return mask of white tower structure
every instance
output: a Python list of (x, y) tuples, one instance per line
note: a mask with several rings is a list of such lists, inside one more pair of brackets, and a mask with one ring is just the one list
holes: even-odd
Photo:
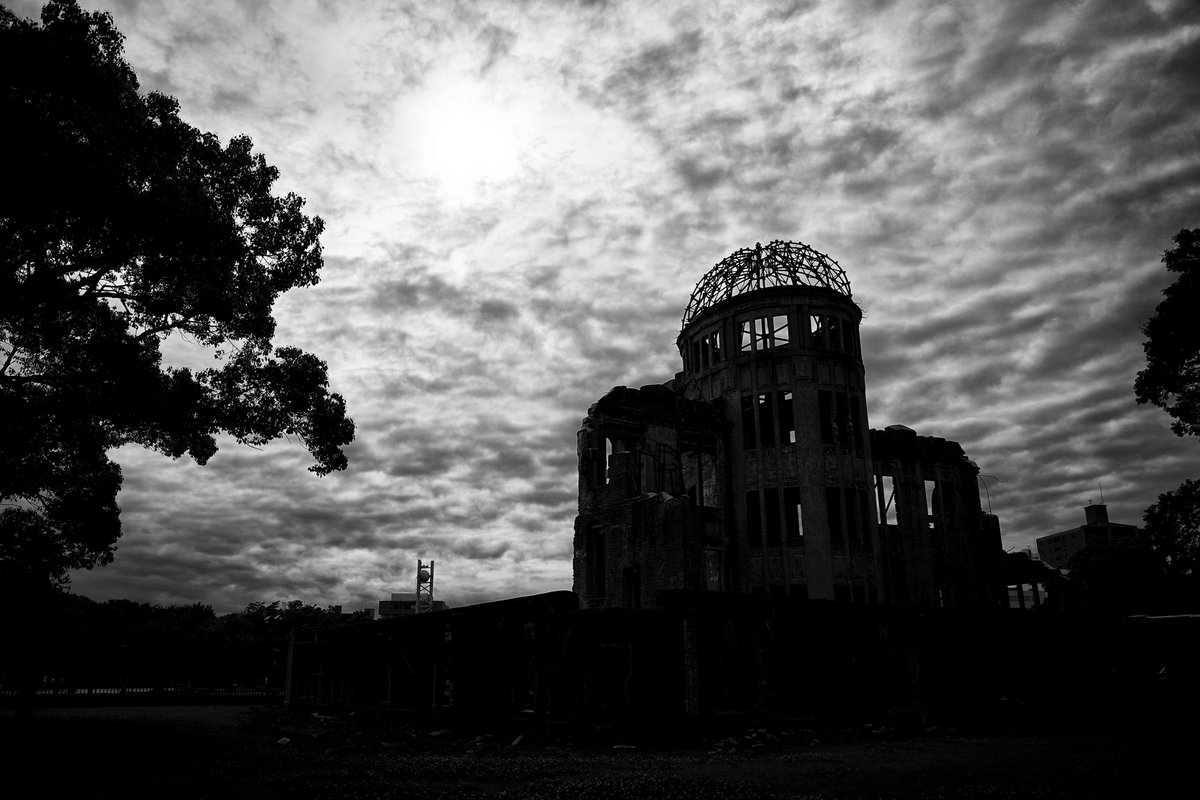
[(423, 564), (418, 558), (417, 571), (416, 598), (416, 613), (427, 613), (434, 610), (433, 590), (434, 584), (434, 568), (435, 562), (431, 560), (428, 564)]

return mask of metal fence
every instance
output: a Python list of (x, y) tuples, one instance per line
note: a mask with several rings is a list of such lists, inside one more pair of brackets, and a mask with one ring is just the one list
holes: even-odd
[[(281, 702), (284, 695), (282, 687), (255, 687), (186, 687), (176, 686), (154, 687), (114, 687), (110, 686), (88, 687), (43, 686), (34, 690), (34, 706), (39, 707), (67, 707), (101, 705), (117, 706), (124, 705), (182, 705), (265, 704)], [(0, 707), (14, 707), (18, 703), (19, 691), (11, 688), (0, 688)]]

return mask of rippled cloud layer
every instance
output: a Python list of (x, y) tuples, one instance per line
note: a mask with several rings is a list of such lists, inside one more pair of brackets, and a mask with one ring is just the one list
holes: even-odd
[[(569, 587), (575, 492), (575, 431), (588, 406), (613, 386), (664, 382), (681, 367), (673, 340), (693, 285), (730, 251), (775, 239), (802, 241), (840, 261), (862, 306), (870, 420), (958, 440), (981, 467), (1009, 549), (1081, 522), (1081, 506), (1104, 495), (1114, 521), (1135, 522), (1157, 495), (1196, 475), (1197, 444), (1172, 437), (1164, 413), (1134, 404), (1131, 381), (1142, 362), (1140, 330), (1169, 277), (1158, 261), (1177, 229), (1200, 226), (1200, 10), (1188, 0), (1085, 2), (568, 2), (147, 4), (128, 0), (109, 5), (143, 85), (177, 96), (187, 121), (225, 137), (245, 132), (281, 171), (280, 190), (298, 191), (327, 223), (323, 283), (280, 301), (278, 339), (319, 353), (360, 428), (349, 471), (320, 480), (307, 472), (303, 449), (286, 441), (257, 452), (228, 442), (206, 468), (124, 448), (123, 539), (114, 565), (75, 577), (77, 590), (98, 598), (209, 602), (222, 611), (273, 598), (361, 606), (412, 588), (415, 558), (436, 559), (439, 595), (453, 605)], [(177, 342), (168, 349), (180, 363), (206, 358)]]

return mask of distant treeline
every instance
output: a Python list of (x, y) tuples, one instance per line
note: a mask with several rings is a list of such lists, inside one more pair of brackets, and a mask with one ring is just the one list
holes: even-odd
[[(295, 626), (320, 629), (367, 621), (365, 612), (342, 614), (336, 606), (324, 608), (299, 602), (250, 603), (244, 611), (217, 616), (211, 606), (199, 603), (163, 606), (124, 600), (97, 602), (76, 594), (53, 592), (34, 623), (34, 669), (39, 688), (134, 687), (162, 688), (261, 687), (282, 688), (286, 674), (289, 634)], [(7, 686), (17, 671), (16, 652), (2, 648), (0, 675)]]

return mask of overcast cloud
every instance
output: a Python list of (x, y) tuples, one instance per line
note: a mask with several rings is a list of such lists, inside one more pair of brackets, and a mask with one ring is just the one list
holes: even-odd
[[(576, 430), (589, 405), (615, 385), (662, 383), (681, 367), (673, 342), (691, 290), (709, 268), (734, 250), (775, 239), (801, 241), (841, 262), (862, 308), (870, 422), (958, 440), (981, 467), (1009, 549), (1082, 522), (1082, 506), (1104, 494), (1114, 521), (1140, 523), (1143, 509), (1186, 477), (1199, 477), (1198, 444), (1173, 437), (1163, 411), (1134, 404), (1132, 380), (1142, 361), (1140, 330), (1170, 278), (1158, 261), (1175, 231), (1200, 224), (1200, 8), (1193, 2), (743, 2), (324, 2), (86, 3), (112, 12), (143, 86), (177, 96), (186, 121), (226, 138), (245, 132), (281, 173), (279, 191), (297, 191), (326, 222), (323, 282), (278, 303), (279, 343), (294, 343), (323, 357), (359, 428), (348, 471), (322, 479), (307, 472), (304, 448), (285, 442), (257, 451), (228, 442), (206, 467), (124, 447), (123, 536), (114, 565), (75, 576), (75, 590), (96, 598), (209, 602), (222, 612), (277, 598), (360, 607), (412, 588), (415, 559), (437, 560), (438, 595), (453, 605), (570, 587)], [(208, 357), (175, 342), (167, 349), (180, 364)], [(37, 4), (20, 2), (15, 11), (36, 17)]]

